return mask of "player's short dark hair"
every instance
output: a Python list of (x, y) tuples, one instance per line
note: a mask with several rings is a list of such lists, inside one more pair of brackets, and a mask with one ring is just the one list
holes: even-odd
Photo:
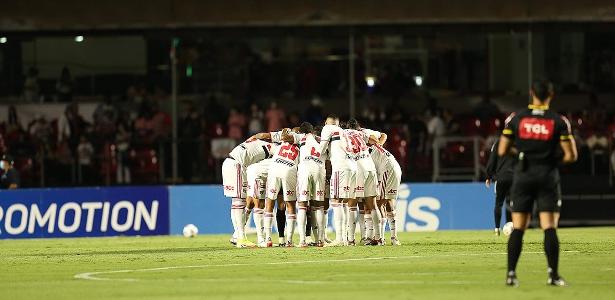
[(549, 81), (545, 79), (540, 79), (542, 80), (537, 80), (533, 82), (531, 86), (531, 90), (536, 97), (542, 101), (544, 101), (548, 98), (554, 94), (554, 89), (553, 84)]
[(357, 119), (353, 118), (350, 118), (347, 123), (347, 128), (356, 130), (360, 129), (360, 125)]
[(304, 122), (300, 125), (299, 132), (305, 134), (309, 133), (313, 133), (314, 132), (314, 128), (312, 124), (308, 122)]

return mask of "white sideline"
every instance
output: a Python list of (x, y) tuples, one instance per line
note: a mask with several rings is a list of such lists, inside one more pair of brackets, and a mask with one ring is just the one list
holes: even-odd
[[(208, 268), (219, 267), (253, 266), (266, 265), (281, 265), (302, 264), (335, 263), (359, 261), (365, 261), (405, 259), (441, 257), (474, 256), (506, 255), (508, 253), (502, 252), (474, 253), (459, 252), (442, 255), (436, 255), (426, 256), (422, 255), (402, 256), (379, 257), (359, 258), (320, 260), (288, 261), (279, 262), (257, 263), (220, 264), (200, 265), (173, 266), (152, 268), (116, 270), (109, 271), (89, 272), (81, 273), (74, 275), (75, 279), (93, 280), (102, 281), (138, 281), (138, 279), (130, 278), (112, 278), (98, 277), (98, 275), (123, 273), (144, 272), (161, 271), (179, 269)], [(288, 280), (289, 283), (312, 283), (319, 284), (325, 282), (317, 281)], [(543, 254), (544, 252), (523, 252), (526, 254)], [(562, 251), (566, 253), (577, 253), (580, 251)], [(452, 284), (463, 284), (465, 283), (455, 282)], [(387, 282), (382, 283), (387, 285)], [(338, 280), (336, 283), (340, 283)]]

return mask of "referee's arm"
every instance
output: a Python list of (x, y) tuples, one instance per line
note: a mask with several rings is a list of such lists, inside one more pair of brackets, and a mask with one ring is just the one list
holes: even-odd
[(577, 161), (578, 157), (578, 154), (576, 146), (576, 142), (572, 133), (570, 124), (567, 118), (562, 116), (561, 119), (563, 124), (560, 135), (560, 146), (564, 154), (562, 161), (565, 164), (573, 163)]

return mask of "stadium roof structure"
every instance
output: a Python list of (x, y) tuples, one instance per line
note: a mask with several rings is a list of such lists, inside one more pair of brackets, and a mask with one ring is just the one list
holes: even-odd
[(608, 0), (535, 0), (513, 1), (474, 0), (417, 0), (407, 1), (385, 0), (374, 1), (366, 0), (323, 0), (307, 1), (285, 0), (228, 0), (224, 1), (204, 0), (116, 0), (94, 1), (64, 0), (49, 1), (43, 0), (4, 1), (0, 13), (0, 31), (51, 31), (149, 29), (160, 28), (165, 29), (215, 27), (294, 26), (328, 26), (459, 23), (517, 23), (540, 22), (615, 22), (615, 2)]

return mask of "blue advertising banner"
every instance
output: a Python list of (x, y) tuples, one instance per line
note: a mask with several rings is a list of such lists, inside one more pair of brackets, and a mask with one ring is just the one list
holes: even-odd
[[(492, 188), (488, 189), (481, 183), (422, 183), (418, 184), (401, 184), (399, 191), (399, 196), (396, 204), (398, 231), (431, 231), (452, 229), (456, 230), (471, 229), (488, 229), (493, 228), (493, 217), (494, 193)], [(233, 229), (229, 214), (230, 206), (230, 200), (224, 196), (221, 186), (211, 186), (190, 186), (170, 187), (171, 209), (171, 234), (181, 234), (184, 226), (191, 223), (197, 225), (200, 234), (223, 233), (231, 234)], [(247, 233), (254, 232), (254, 224), (250, 221)], [(329, 219), (332, 220), (332, 213), (329, 213)]]
[(224, 196), (222, 187), (219, 185), (200, 185), (196, 186), (169, 186), (169, 193), (171, 201), (170, 214), (170, 234), (182, 234), (183, 227), (188, 224), (194, 224), (199, 230), (199, 234), (226, 233), (232, 233), (233, 229), (232, 223), (230, 217), (230, 211), (231, 203), (230, 199)]
[(29, 189), (0, 192), (0, 239), (13, 238), (102, 236), (133, 235), (160, 235), (169, 234), (169, 199), (167, 187), (122, 187), (120, 188), (81, 188), (59, 189)]
[(481, 183), (419, 183), (415, 184), (402, 184), (399, 189), (398, 200), (396, 204), (396, 216), (397, 224), (404, 224), (397, 229), (400, 231), (431, 231), (447, 229), (457, 230), (470, 229), (490, 229), (494, 227), (493, 221), (494, 193), (493, 188), (488, 189)]

